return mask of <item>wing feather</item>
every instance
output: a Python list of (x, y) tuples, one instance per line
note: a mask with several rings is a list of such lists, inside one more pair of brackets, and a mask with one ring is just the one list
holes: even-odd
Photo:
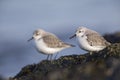
[(45, 42), (48, 47), (55, 48), (57, 47), (60, 48), (68, 46), (69, 45), (63, 42), (57, 37), (53, 34), (48, 34), (50, 35), (47, 35), (43, 37), (43, 41)]
[(106, 41), (103, 37), (96, 32), (91, 32), (93, 33), (86, 34), (88, 42), (91, 46), (103, 46), (110, 45), (110, 43)]

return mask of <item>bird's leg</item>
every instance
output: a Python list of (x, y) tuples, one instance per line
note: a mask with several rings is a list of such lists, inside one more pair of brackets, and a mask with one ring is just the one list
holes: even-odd
[(56, 58), (59, 53), (57, 53), (54, 58), (55, 60)]
[(48, 53), (47, 58), (48, 61), (50, 55)]
[(51, 54), (50, 59), (51, 62), (52, 60), (52, 58), (53, 54)]

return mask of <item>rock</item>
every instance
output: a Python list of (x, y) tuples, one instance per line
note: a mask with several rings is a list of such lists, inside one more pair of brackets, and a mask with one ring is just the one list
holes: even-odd
[(119, 43), (120, 41), (120, 32), (116, 32), (116, 33), (111, 34), (113, 33), (109, 34), (105, 34), (104, 37), (106, 40), (112, 43)]
[(10, 79), (11, 80), (97, 80), (95, 79), (99, 80), (116, 79), (116, 80), (120, 78), (120, 47), (120, 43), (116, 43), (99, 52), (95, 53), (94, 52), (91, 56), (89, 53), (82, 55), (77, 55), (63, 56), (58, 59), (51, 62), (46, 60), (39, 62), (41, 63), (36, 64), (28, 65), (23, 68), (15, 77)]
[[(109, 46), (103, 50), (99, 52), (94, 53), (91, 55), (88, 53), (87, 53), (83, 55), (77, 55), (63, 56), (56, 60), (50, 61), (44, 60), (37, 64), (28, 65), (23, 68), (22, 69), (15, 77), (8, 79), (11, 80), (119, 80), (120, 78), (120, 43), (116, 43), (112, 42), (113, 41), (118, 39), (114, 38), (116, 39), (108, 37), (108, 35), (103, 37), (108, 38), (106, 39), (111, 40), (112, 43), (114, 43)], [(117, 40), (119, 41), (119, 39)]]

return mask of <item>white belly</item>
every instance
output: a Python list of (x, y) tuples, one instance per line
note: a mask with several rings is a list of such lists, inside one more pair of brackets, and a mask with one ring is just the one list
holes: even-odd
[(105, 46), (93, 46), (89, 45), (85, 37), (83, 38), (84, 37), (79, 37), (77, 38), (79, 43), (80, 48), (81, 48), (87, 51), (99, 51), (105, 48)]
[(40, 52), (42, 52), (44, 54), (53, 54), (58, 52), (62, 50), (63, 49), (65, 48), (51, 48), (47, 47), (47, 46), (43, 41), (42, 39), (38, 41), (35, 41), (37, 50)]

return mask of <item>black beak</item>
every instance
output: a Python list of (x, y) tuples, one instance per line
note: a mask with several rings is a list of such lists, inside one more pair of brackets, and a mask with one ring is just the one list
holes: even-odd
[(28, 41), (28, 42), (32, 40), (33, 38), (32, 36)]
[(73, 38), (76, 37), (76, 34), (75, 34), (68, 39), (71, 39)]

